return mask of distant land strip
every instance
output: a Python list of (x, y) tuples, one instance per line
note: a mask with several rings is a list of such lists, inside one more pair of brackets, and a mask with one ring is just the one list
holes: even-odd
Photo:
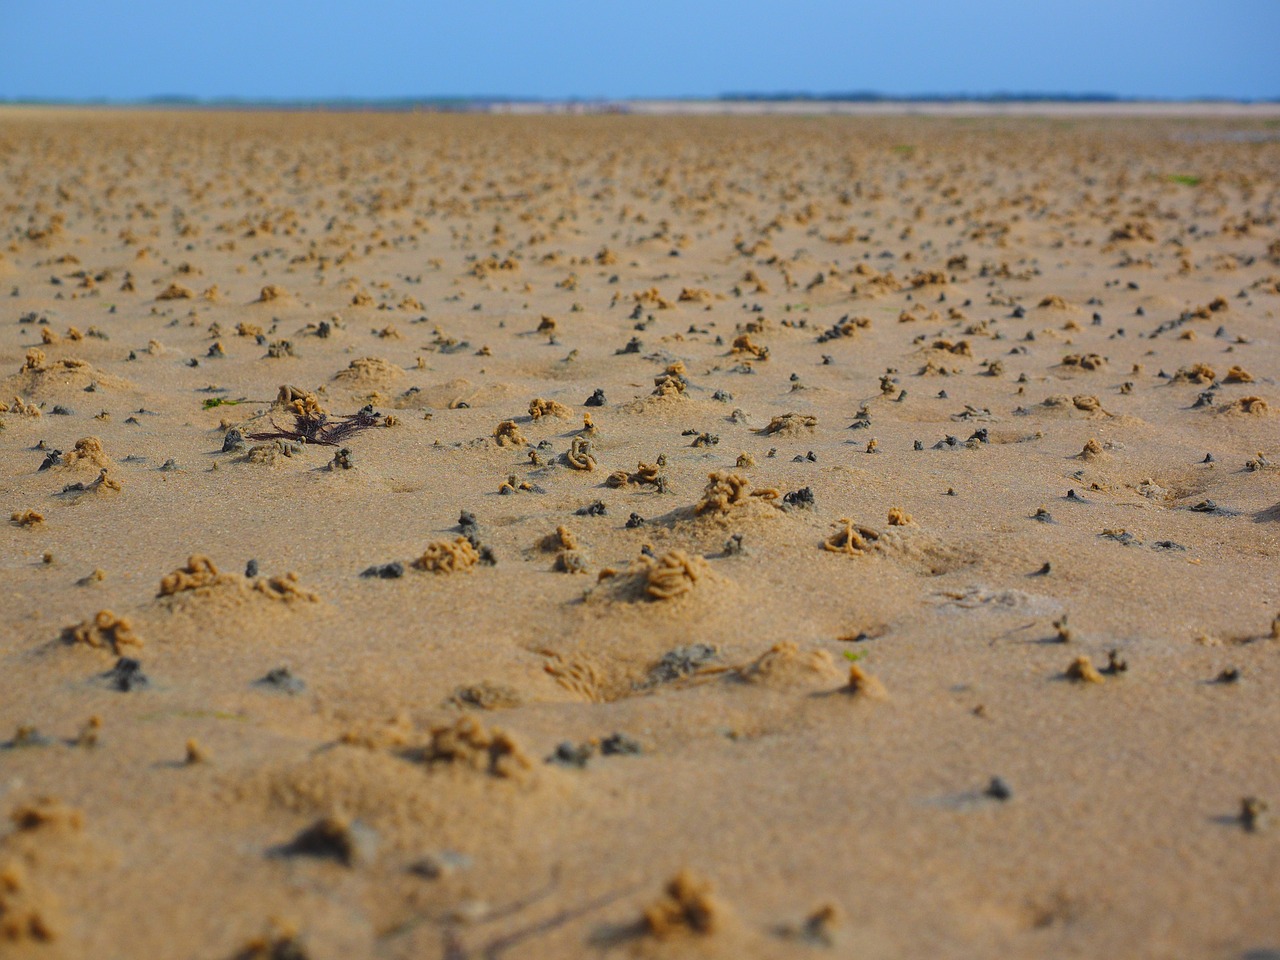
[(0, 106), (233, 111), (411, 112), (519, 114), (773, 115), (859, 115), (926, 114), (965, 116), (1030, 115), (1211, 116), (1280, 117), (1280, 97), (1247, 99), (1219, 97), (1183, 98), (1140, 98), (1101, 93), (1031, 93), (891, 95), (871, 92), (821, 94), (741, 92), (710, 97), (628, 98), (548, 98), (497, 96), (437, 96), (382, 98), (337, 97), (308, 99), (219, 97), (207, 98), (183, 95), (162, 95), (138, 99), (73, 99), (0, 96)]

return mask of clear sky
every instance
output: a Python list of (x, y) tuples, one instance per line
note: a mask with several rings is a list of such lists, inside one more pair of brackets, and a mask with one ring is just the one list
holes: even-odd
[(1111, 93), (1124, 96), (1280, 98), (1280, 0), (1005, 0), (841, 2), (834, 0), (590, 0), (475, 0), (471, 2), (290, 0), (0, 0), (0, 98), (134, 99), (173, 94), (205, 98), (302, 99), (482, 95), (561, 98), (711, 96), (730, 91), (877, 91), (891, 94), (1024, 92)]

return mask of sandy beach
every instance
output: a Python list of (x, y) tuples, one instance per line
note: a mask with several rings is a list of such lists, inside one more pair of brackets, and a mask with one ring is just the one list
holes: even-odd
[(0, 108), (0, 509), (0, 958), (790, 958), (1280, 958), (1280, 119), (1234, 113), (1018, 116), (495, 116), (40, 109)]

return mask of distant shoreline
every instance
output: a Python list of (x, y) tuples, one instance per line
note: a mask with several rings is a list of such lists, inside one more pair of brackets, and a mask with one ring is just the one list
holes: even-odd
[(1280, 102), (1207, 101), (947, 100), (814, 101), (802, 100), (717, 100), (697, 101), (675, 100), (637, 100), (624, 102), (625, 109), (614, 111), (574, 109), (574, 105), (531, 105), (520, 103), (497, 104), (486, 113), (530, 113), (617, 112), (635, 115), (778, 115), (801, 116), (829, 115), (856, 116), (932, 115), (937, 116), (1131, 116), (1280, 117)]
[(714, 115), (869, 116), (900, 115), (975, 116), (1143, 116), (1280, 118), (1280, 100), (1237, 100), (1221, 98), (1165, 100), (1146, 100), (1099, 96), (1064, 97), (1002, 96), (982, 98), (895, 98), (867, 96), (844, 99), (833, 97), (783, 97), (775, 99), (745, 95), (741, 98), (659, 98), (576, 100), (472, 98), (281, 100), (250, 100), (165, 97), (131, 101), (97, 101), (0, 99), (0, 109), (55, 109), (250, 112), (455, 113), (521, 115), (587, 115), (606, 114), (710, 116)]

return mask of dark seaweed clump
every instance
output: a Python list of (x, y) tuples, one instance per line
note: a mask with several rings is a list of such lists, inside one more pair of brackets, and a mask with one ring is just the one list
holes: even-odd
[(378, 425), (381, 419), (371, 404), (367, 405), (355, 414), (335, 417), (321, 411), (307, 410), (295, 414), (293, 429), (280, 428), (276, 430), (249, 434), (249, 439), (260, 441), (264, 440), (281, 439), (297, 442), (334, 446), (355, 433)]

